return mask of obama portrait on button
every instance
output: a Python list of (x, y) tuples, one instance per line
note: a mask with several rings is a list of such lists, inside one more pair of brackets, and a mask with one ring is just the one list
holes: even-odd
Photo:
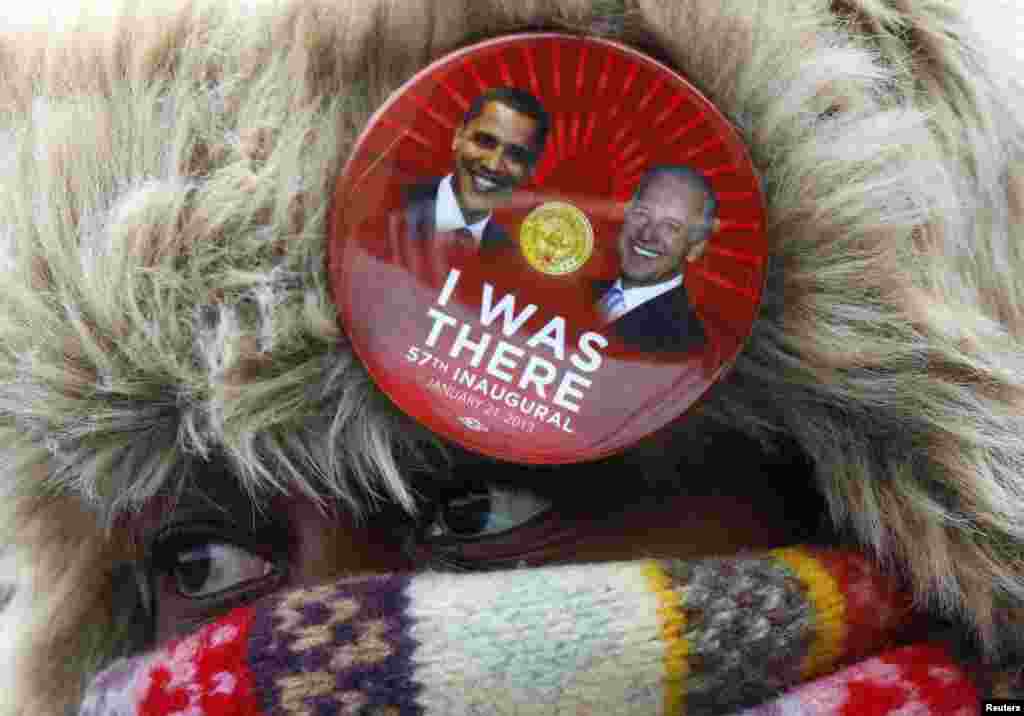
[(485, 91), (472, 102), (453, 138), (452, 147), (454, 167), (452, 173), (414, 185), (406, 191), (406, 239), (415, 242), (434, 242), (439, 250), (453, 246), (473, 254), (488, 252), (508, 246), (511, 241), (505, 229), (493, 221), (492, 211), (507, 202), (513, 192), (529, 179), (543, 151), (550, 128), (550, 118), (540, 102), (530, 93), (514, 88), (502, 87)]

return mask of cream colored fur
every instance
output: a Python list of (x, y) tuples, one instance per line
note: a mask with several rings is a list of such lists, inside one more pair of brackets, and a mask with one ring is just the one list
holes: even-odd
[(923, 604), (971, 623), (993, 654), (1024, 640), (1007, 609), (1024, 601), (1024, 198), (1022, 94), (948, 3), (930, 0), (637, 0), (593, 3), (580, 0), (315, 0), (253, 3), (225, 0), (162, 11), (130, 7), (118, 22), (85, 23), (58, 35), (24, 33), (0, 38), (0, 242), (0, 529), (18, 589), (5, 611), (0, 714), (56, 714), (75, 700), (80, 678), (119, 647), (111, 584), (112, 568), (132, 553), (112, 525), (160, 490), (173, 489), (202, 456), (223, 452), (255, 498), (286, 490), (343, 499), (357, 512), (366, 492), (413, 506), (398, 468), (432, 440), (386, 403), (348, 348), (336, 319), (324, 272), (324, 237), (331, 186), (359, 130), (392, 90), (431, 60), (473, 40), (530, 27), (605, 34), (655, 50), (705, 92), (740, 128), (764, 180), (769, 205), (772, 275), (762, 316), (732, 378), (714, 394), (709, 411), (716, 419), (765, 438), (794, 437), (811, 456), (837, 522), (852, 524), (863, 542), (912, 579)]

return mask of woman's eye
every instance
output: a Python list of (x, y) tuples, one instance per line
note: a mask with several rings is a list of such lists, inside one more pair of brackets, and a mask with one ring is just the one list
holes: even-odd
[(195, 599), (207, 598), (268, 577), (275, 573), (275, 567), (273, 563), (236, 545), (222, 542), (199, 543), (174, 553), (165, 568), (166, 575), (173, 581), (174, 590), (183, 597)]
[(427, 539), (442, 539), (446, 538), (471, 539), (495, 535), (517, 528), (551, 508), (552, 502), (531, 492), (490, 485), (473, 488), (441, 502), (434, 518), (423, 533)]

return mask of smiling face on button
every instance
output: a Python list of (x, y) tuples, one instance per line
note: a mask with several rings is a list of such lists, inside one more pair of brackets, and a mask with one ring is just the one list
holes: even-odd
[(491, 101), (484, 105), (479, 115), (468, 121), (456, 131), (453, 143), (455, 166), (455, 193), (466, 220), (471, 223), (478, 221), (504, 201), (510, 192), (522, 183), (530, 175), (537, 152), (535, 145), (538, 123), (532, 118), (499, 102)]
[(699, 230), (705, 207), (705, 196), (698, 187), (672, 175), (662, 175), (652, 180), (634, 200), (626, 212), (618, 243), (622, 280), (625, 287), (652, 285), (668, 280), (681, 273), (685, 261), (697, 260), (703, 251), (704, 241)]

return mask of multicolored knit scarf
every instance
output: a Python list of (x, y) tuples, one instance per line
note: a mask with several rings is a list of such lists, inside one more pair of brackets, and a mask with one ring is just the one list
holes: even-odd
[(909, 598), (858, 553), (792, 547), (759, 555), (688, 562), (658, 560), (454, 575), (435, 573), (347, 578), (331, 584), (279, 594), (233, 612), (193, 634), (150, 653), (115, 663), (92, 682), (80, 713), (84, 716), (264, 716), (518, 714), (744, 714), (759, 716), (802, 714), (962, 716), (979, 713), (982, 697), (1022, 695), (1022, 680), (957, 663), (945, 645), (920, 638), (928, 628), (912, 610)]

